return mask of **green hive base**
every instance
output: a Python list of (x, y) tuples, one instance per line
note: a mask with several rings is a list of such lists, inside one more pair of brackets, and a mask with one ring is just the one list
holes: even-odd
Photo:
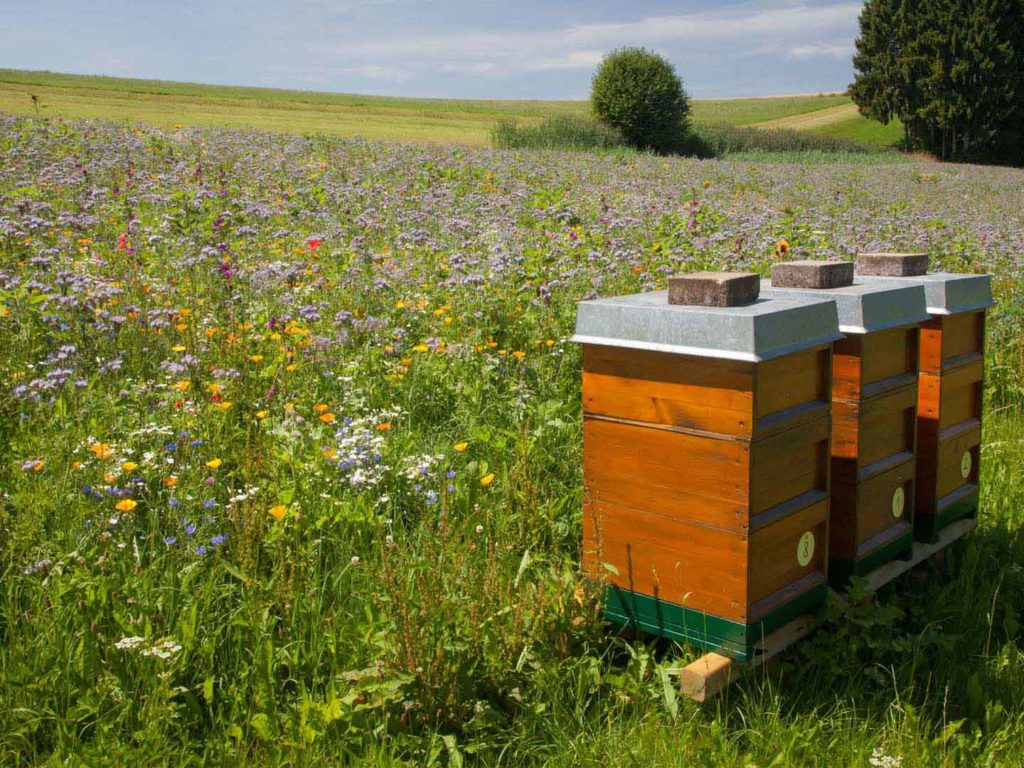
[(740, 623), (653, 597), (613, 586), (604, 586), (604, 616), (612, 622), (708, 650), (717, 651), (741, 661), (750, 661), (756, 653), (756, 645), (765, 637), (800, 615), (825, 613), (828, 588), (826, 584), (820, 584), (789, 601), (757, 621), (749, 624)]

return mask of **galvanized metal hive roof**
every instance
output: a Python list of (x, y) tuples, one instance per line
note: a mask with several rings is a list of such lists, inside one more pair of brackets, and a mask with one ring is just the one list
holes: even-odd
[(699, 356), (759, 362), (835, 341), (840, 337), (835, 302), (814, 297), (782, 298), (761, 298), (750, 304), (731, 307), (712, 307), (669, 304), (667, 290), (579, 302), (576, 333), (570, 340), (575, 342)]
[(929, 317), (926, 307), (924, 290), (919, 285), (911, 283), (896, 284), (868, 282), (868, 278), (857, 277), (852, 285), (835, 288), (774, 288), (770, 280), (763, 280), (761, 286), (761, 296), (798, 297), (813, 297), (835, 301), (839, 320), (839, 331), (848, 334), (864, 334), (926, 321)]
[(991, 276), (987, 275), (936, 272), (918, 276), (910, 277), (856, 276), (857, 281), (885, 284), (915, 284), (923, 287), (926, 298), (926, 311), (932, 315), (944, 315), (987, 308), (994, 305), (991, 289)]

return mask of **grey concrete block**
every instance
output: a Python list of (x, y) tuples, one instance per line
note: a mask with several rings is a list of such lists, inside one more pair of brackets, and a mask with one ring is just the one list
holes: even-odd
[(873, 276), (912, 277), (921, 276), (927, 273), (929, 265), (929, 256), (925, 253), (861, 253), (856, 257), (856, 271), (860, 274)]
[(730, 307), (750, 304), (758, 298), (760, 290), (760, 279), (757, 274), (748, 272), (698, 272), (674, 276), (668, 278), (668, 303), (675, 305), (706, 306), (711, 307)]
[(771, 282), (774, 288), (830, 289), (853, 285), (854, 269), (854, 262), (806, 260), (773, 264)]

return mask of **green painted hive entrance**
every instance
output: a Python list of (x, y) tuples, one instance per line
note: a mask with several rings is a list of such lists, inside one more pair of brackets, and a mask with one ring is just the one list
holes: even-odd
[(588, 576), (603, 586), (605, 616), (611, 621), (745, 660), (754, 655), (762, 638), (798, 615), (823, 610), (827, 593), (831, 347), (839, 335), (835, 303), (826, 300), (761, 298), (756, 275), (701, 273), (670, 279), (669, 290), (580, 303), (574, 340), (583, 344), (584, 485), (583, 560)]

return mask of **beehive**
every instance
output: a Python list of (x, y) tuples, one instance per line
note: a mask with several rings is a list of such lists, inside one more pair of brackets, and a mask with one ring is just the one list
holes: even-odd
[(741, 306), (670, 305), (666, 291), (581, 302), (574, 340), (583, 344), (584, 496), (584, 566), (591, 578), (604, 584), (605, 616), (614, 621), (747, 660), (762, 637), (797, 615), (822, 609), (827, 591), (829, 391), (832, 365), (831, 344), (839, 336), (834, 303), (812, 299), (757, 299), (757, 276), (743, 276), (753, 295), (713, 290), (735, 276), (697, 275), (671, 279), (669, 288), (676, 300), (726, 304), (746, 300)]
[(913, 517), (915, 486), (915, 433), (919, 331), (920, 322), (927, 320), (924, 291), (917, 285), (854, 282), (854, 263), (809, 261), (776, 265), (771, 280), (763, 282), (762, 295), (830, 298), (836, 301), (842, 338), (835, 343), (832, 394), (830, 551), (829, 580), (838, 587), (848, 582), (851, 575), (862, 575), (893, 559), (910, 554), (914, 540)]
[(922, 541), (933, 541), (940, 530), (953, 521), (976, 514), (979, 495), (979, 452), (981, 439), (985, 322), (986, 310), (993, 305), (990, 276), (927, 272), (928, 259), (926, 254), (863, 254), (857, 258), (858, 279), (886, 284), (911, 283), (924, 287), (929, 318), (922, 326), (919, 353), (919, 385), (917, 427), (917, 462), (915, 519), (916, 537)]

